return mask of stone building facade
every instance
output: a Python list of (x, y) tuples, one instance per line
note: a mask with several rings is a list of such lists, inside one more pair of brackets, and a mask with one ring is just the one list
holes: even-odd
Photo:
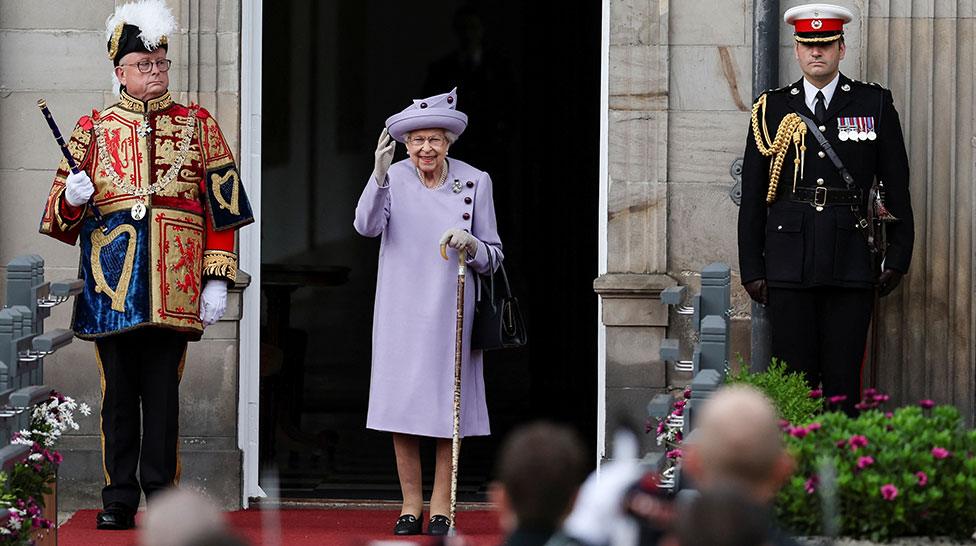
[[(600, 337), (598, 456), (606, 454), (606, 419), (621, 410), (638, 416), (653, 394), (684, 386), (690, 378), (666, 369), (657, 356), (661, 340), (670, 336), (692, 341), (687, 322), (661, 305), (659, 291), (674, 284), (697, 287), (696, 271), (714, 260), (737, 264), (735, 230), (737, 209), (729, 197), (732, 162), (742, 155), (751, 101), (758, 90), (751, 89), (752, 1), (604, 0), (604, 127), (600, 184), (603, 197), (600, 276), (593, 282), (603, 310), (593, 325)], [(974, 191), (976, 20), (972, 0), (837, 0), (859, 14), (847, 31), (848, 53), (841, 70), (855, 79), (876, 81), (892, 89), (904, 125), (913, 175), (911, 185), (916, 215), (916, 260), (902, 287), (883, 303), (881, 386), (902, 403), (925, 397), (957, 405), (972, 421), (976, 391), (974, 283)], [(59, 155), (34, 105), (43, 96), (63, 128), (92, 108), (112, 104), (109, 61), (94, 52), (104, 51), (104, 20), (115, 1), (1, 0), (0, 5), (0, 265), (25, 252), (44, 255), (50, 278), (71, 277), (76, 272), (77, 250), (36, 234), (37, 219)], [(236, 291), (227, 316), (190, 349), (183, 388), (182, 424), (184, 480), (207, 490), (229, 508), (240, 506), (257, 488), (251, 429), (257, 426), (251, 409), (255, 397), (257, 308), (253, 294), (241, 321), (242, 295)], [(179, 101), (197, 101), (215, 114), (231, 144), (260, 142), (260, 108), (253, 119), (240, 113), (254, 111), (254, 67), (241, 59), (260, 58), (260, 10), (257, 0), (168, 0), (182, 30), (170, 41), (171, 87)], [(62, 470), (62, 508), (98, 506), (101, 478), (98, 420), (90, 417), (62, 445), (70, 453)], [(46, 382), (97, 408), (99, 401), (99, 381), (90, 344), (77, 341), (48, 361)], [(749, 354), (748, 300), (734, 276), (733, 353)], [(798, 78), (789, 28), (781, 24), (781, 85)], [(261, 260), (252, 256), (260, 236), (249, 236), (242, 252), (242, 269)], [(49, 326), (66, 326), (70, 311), (59, 307)], [(260, 196), (260, 179), (243, 176), (250, 196)], [(802, 2), (782, 0), (782, 10)]]

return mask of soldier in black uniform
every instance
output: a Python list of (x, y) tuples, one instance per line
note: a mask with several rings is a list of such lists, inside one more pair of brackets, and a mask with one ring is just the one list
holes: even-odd
[[(914, 231), (909, 189), (909, 167), (900, 122), (890, 91), (876, 84), (855, 81), (838, 72), (845, 53), (843, 25), (852, 19), (851, 11), (835, 5), (811, 4), (787, 9), (784, 19), (795, 27), (795, 56), (805, 77), (791, 85), (760, 94), (753, 107), (743, 165), (741, 206), (738, 222), (741, 281), (751, 297), (768, 308), (772, 332), (772, 355), (785, 361), (791, 370), (803, 371), (813, 388), (822, 383), (825, 396), (846, 395), (843, 409), (850, 413), (861, 396), (860, 373), (875, 293), (882, 297), (892, 292), (908, 269), (912, 254)], [(881, 264), (872, 259), (868, 225), (869, 191), (878, 180), (882, 182), (885, 210), (898, 220), (887, 223), (887, 243)], [(820, 131), (852, 178), (846, 181), (813, 130)]]

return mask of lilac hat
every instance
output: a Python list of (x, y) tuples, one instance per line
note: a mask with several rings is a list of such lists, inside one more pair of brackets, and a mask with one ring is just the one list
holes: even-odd
[(412, 104), (400, 112), (389, 117), (386, 121), (386, 126), (390, 134), (396, 141), (404, 143), (404, 135), (409, 132), (420, 129), (440, 128), (460, 136), (467, 124), (467, 115), (456, 110), (457, 97), (456, 95), (456, 87), (449, 92), (422, 99), (414, 99)]

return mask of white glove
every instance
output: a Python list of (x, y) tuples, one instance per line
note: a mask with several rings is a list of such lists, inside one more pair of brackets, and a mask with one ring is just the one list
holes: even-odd
[(212, 279), (206, 281), (201, 295), (200, 316), (204, 326), (208, 326), (218, 321), (223, 315), (226, 309), (227, 281), (220, 279)]
[(387, 185), (385, 181), (386, 175), (391, 165), (394, 154), (396, 143), (391, 137), (385, 126), (380, 135), (374, 155), (375, 160), (373, 173), (378, 185), (383, 186)]
[(445, 244), (458, 251), (465, 250), (469, 256), (474, 257), (477, 253), (479, 240), (465, 230), (458, 228), (449, 228), (442, 236), (439, 242), (440, 246)]
[(88, 202), (94, 192), (94, 187), (88, 175), (84, 171), (79, 171), (77, 174), (73, 173), (69, 173), (66, 180), (66, 186), (64, 196), (68, 203), (72, 206), (79, 207)]

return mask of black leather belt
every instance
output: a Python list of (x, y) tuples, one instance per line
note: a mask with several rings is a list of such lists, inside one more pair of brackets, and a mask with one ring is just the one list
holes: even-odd
[(853, 189), (829, 188), (822, 186), (817, 187), (799, 187), (793, 192), (791, 199), (796, 202), (807, 203), (815, 207), (850, 205), (861, 205), (862, 193), (860, 189)]

